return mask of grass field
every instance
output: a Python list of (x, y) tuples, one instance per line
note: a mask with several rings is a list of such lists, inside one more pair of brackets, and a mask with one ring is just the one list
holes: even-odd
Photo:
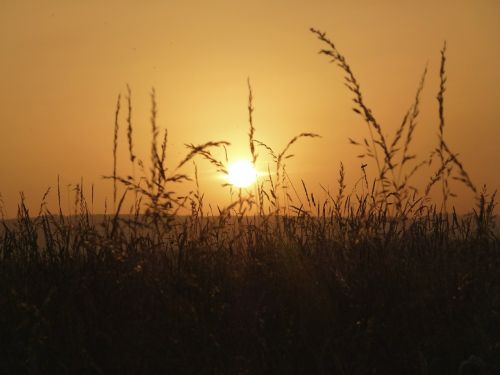
[[(411, 153), (412, 136), (418, 122), (420, 96), (427, 72), (425, 68), (413, 104), (395, 134), (389, 139), (363, 99), (360, 86), (345, 58), (323, 32), (311, 30), (324, 46), (322, 52), (345, 74), (346, 84), (354, 99), (354, 109), (366, 122), (367, 138), (350, 142), (362, 150), (366, 162), (376, 166), (376, 176), (364, 176), (355, 187), (346, 187), (344, 167), (339, 168), (337, 192), (326, 192), (322, 200), (308, 192), (306, 184), (297, 189), (287, 177), (286, 162), (295, 143), (318, 135), (306, 132), (294, 137), (280, 153), (254, 138), (252, 91), (249, 84), (249, 150), (255, 164), (259, 152), (269, 152), (274, 162), (267, 176), (258, 181), (255, 191), (236, 190), (233, 203), (213, 213), (205, 207), (202, 193), (196, 190), (183, 197), (175, 195), (175, 186), (198, 177), (172, 173), (165, 166), (166, 137), (162, 139), (155, 120), (156, 104), (153, 91), (151, 122), (151, 155), (147, 164), (134, 154), (133, 129), (130, 117), (127, 123), (129, 158), (140, 176), (119, 176), (116, 154), (120, 124), (116, 120), (113, 171), (108, 177), (114, 185), (114, 211), (98, 217), (91, 214), (82, 187), (75, 192), (75, 216), (49, 212), (42, 203), (39, 215), (31, 215), (21, 200), (17, 220), (4, 220), (0, 238), (0, 374), (214, 373), (233, 374), (287, 373), (328, 374), (500, 374), (500, 245), (495, 227), (495, 195), (475, 186), (459, 157), (445, 140), (444, 94), (446, 86), (446, 45), (441, 52), (440, 86), (437, 98), (439, 122), (437, 145), (430, 155), (419, 157)], [(224, 141), (211, 141), (201, 145), (190, 145), (180, 166), (199, 158), (207, 159), (220, 173), (227, 173), (226, 160), (218, 160), (211, 151), (228, 146)], [(455, 183), (463, 184), (477, 195), (477, 203), (469, 215), (457, 215), (450, 203)], [(414, 188), (411, 177), (423, 166), (434, 168), (424, 189)], [(430, 201), (430, 190), (438, 189), (442, 196), (439, 202)], [(125, 98), (125, 109), (131, 111), (130, 92)], [(115, 118), (123, 108), (119, 97)]]

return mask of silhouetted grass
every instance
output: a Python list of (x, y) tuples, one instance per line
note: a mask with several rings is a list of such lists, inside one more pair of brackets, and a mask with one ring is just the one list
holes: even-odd
[[(414, 101), (390, 142), (364, 100), (359, 84), (345, 59), (323, 32), (312, 30), (329, 49), (321, 50), (344, 70), (349, 90), (354, 94), (355, 110), (367, 121), (369, 138), (350, 142), (364, 149), (364, 159), (374, 161), (378, 169), (373, 182), (365, 172), (349, 193), (346, 185), (344, 166), (340, 164), (337, 193), (331, 193), (324, 187), (325, 198), (315, 196), (302, 180), (302, 189), (296, 189), (284, 166), (294, 142), (319, 135), (306, 131), (288, 141), (280, 153), (255, 137), (253, 94), (249, 81), (249, 153), (254, 163), (258, 160), (257, 146), (269, 153), (274, 164), (257, 184), (255, 193), (240, 188), (236, 200), (214, 213), (205, 209), (194, 163), (194, 192), (178, 197), (175, 187), (192, 179), (180, 169), (203, 157), (220, 173), (227, 173), (227, 159), (219, 160), (213, 151), (230, 145), (225, 141), (210, 141), (200, 145), (187, 144), (187, 154), (172, 171), (166, 168), (167, 132), (158, 147), (157, 105), (154, 90), (151, 96), (151, 153), (148, 167), (133, 151), (131, 90), (127, 88), (127, 137), (130, 161), (139, 175), (120, 177), (117, 167), (119, 96), (115, 123), (112, 179), (115, 208), (111, 215), (91, 215), (81, 182), (74, 191), (76, 215), (64, 215), (58, 182), (59, 213), (54, 215), (45, 208), (46, 192), (38, 215), (31, 216), (22, 195), (16, 220), (3, 220), (0, 241), (0, 373), (90, 373), (219, 373), (442, 374), (496, 373), (500, 372), (500, 250), (494, 226), (495, 195), (476, 189), (463, 165), (444, 140), (445, 48), (441, 56), (438, 145), (431, 155), (420, 160), (410, 152), (427, 68), (422, 75)], [(470, 215), (460, 216), (446, 208), (450, 191), (448, 180), (455, 177), (477, 193), (477, 204)], [(439, 164), (423, 194), (409, 183), (416, 169), (437, 158)], [(439, 181), (443, 187), (443, 204), (429, 202), (428, 191)], [(122, 214), (131, 192), (135, 193), (129, 214)]]

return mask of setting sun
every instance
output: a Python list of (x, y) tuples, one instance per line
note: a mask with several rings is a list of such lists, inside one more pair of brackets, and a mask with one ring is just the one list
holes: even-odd
[(245, 188), (249, 186), (256, 181), (257, 173), (253, 165), (250, 161), (246, 160), (237, 160), (237, 161), (230, 163), (228, 169), (228, 173), (227, 178), (229, 183), (237, 187), (241, 188)]

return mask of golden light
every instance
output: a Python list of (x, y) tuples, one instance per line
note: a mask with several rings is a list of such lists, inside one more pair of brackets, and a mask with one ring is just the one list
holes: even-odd
[(229, 183), (239, 188), (245, 188), (249, 186), (256, 181), (257, 176), (257, 172), (251, 162), (247, 160), (238, 160), (229, 164), (228, 168), (228, 172), (227, 179)]

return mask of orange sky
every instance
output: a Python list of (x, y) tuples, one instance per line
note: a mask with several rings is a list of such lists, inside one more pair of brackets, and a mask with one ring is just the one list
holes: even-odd
[[(355, 181), (360, 175), (356, 149), (348, 144), (347, 137), (360, 138), (366, 135), (366, 127), (351, 109), (351, 97), (344, 86), (341, 72), (316, 52), (323, 47), (307, 29), (312, 26), (324, 30), (346, 57), (359, 81), (368, 104), (388, 134), (392, 134), (412, 101), (425, 63), (429, 62), (429, 74), (423, 94), (419, 125), (416, 129), (414, 151), (425, 157), (436, 143), (438, 124), (436, 95), (438, 90), (439, 51), (445, 38), (448, 43), (448, 83), (446, 95), (446, 136), (454, 151), (458, 152), (477, 185), (487, 184), (490, 190), (500, 189), (500, 147), (500, 74), (497, 66), (500, 56), (500, 1), (319, 1), (274, 0), (245, 2), (232, 0), (194, 1), (39, 1), (1, 0), (0, 13), (0, 189), (8, 216), (15, 215), (19, 191), (24, 191), (34, 211), (48, 185), (54, 187), (59, 173), (63, 185), (79, 183), (81, 176), (88, 185), (93, 182), (96, 188), (95, 210), (101, 212), (105, 196), (111, 198), (110, 183), (102, 181), (101, 175), (111, 174), (113, 123), (116, 97), (129, 83), (132, 89), (137, 152), (146, 160), (149, 152), (149, 93), (152, 86), (156, 88), (159, 107), (159, 125), (169, 129), (169, 165), (174, 166), (184, 155), (183, 143), (201, 143), (211, 140), (231, 141), (230, 158), (247, 157), (247, 77), (251, 78), (254, 94), (256, 137), (279, 150), (296, 133), (309, 131), (321, 134), (322, 139), (304, 140), (293, 150), (297, 158), (289, 160), (288, 169), (292, 178), (305, 180), (312, 191), (320, 192), (319, 183), (335, 189), (339, 162), (344, 161), (348, 181)], [(209, 164), (199, 161), (201, 188), (212, 203), (227, 196)], [(127, 174), (125, 135), (123, 131), (118, 171)], [(465, 192), (455, 204), (462, 209), (469, 208), (474, 200)], [(52, 192), (50, 207), (55, 210), (56, 198)], [(419, 175), (422, 183), (431, 171)]]

